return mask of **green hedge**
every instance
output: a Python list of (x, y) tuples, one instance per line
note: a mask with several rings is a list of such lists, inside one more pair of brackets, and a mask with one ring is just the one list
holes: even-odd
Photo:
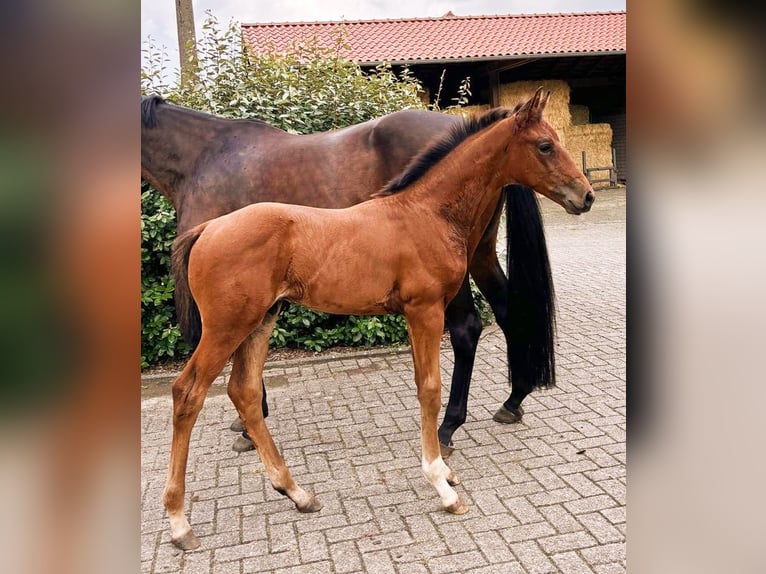
[[(181, 105), (227, 117), (256, 117), (293, 133), (309, 133), (347, 126), (402, 109), (425, 107), (419, 96), (420, 84), (406, 70), (398, 76), (386, 65), (366, 74), (355, 64), (341, 57), (346, 42), (341, 28), (334, 49), (322, 48), (313, 43), (299, 45), (286, 54), (255, 55), (243, 49), (238, 25), (233, 22), (223, 30), (213, 16), (208, 15), (198, 44), (200, 68), (197, 83), (179, 88), (178, 76), (169, 84), (166, 76), (167, 57), (153, 45), (146, 46), (141, 88), (143, 95), (159, 94)], [(170, 249), (175, 236), (176, 222), (173, 207), (146, 182), (141, 181), (142, 203), (142, 368), (187, 355), (190, 350), (181, 337), (175, 320), (173, 300), (173, 283), (170, 273)], [(272, 335), (271, 345), (299, 347), (315, 351), (338, 345), (367, 346), (397, 344), (407, 340), (406, 326), (402, 316), (346, 317), (320, 313), (294, 305), (285, 305)], [(465, 83), (455, 102), (461, 105), (469, 92)]]

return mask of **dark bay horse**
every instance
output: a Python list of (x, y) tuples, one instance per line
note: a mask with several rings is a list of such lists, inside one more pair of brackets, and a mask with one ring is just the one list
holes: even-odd
[(318, 500), (295, 483), (267, 429), (262, 408), (262, 373), (271, 332), (283, 299), (320, 311), (343, 314), (404, 314), (410, 337), (421, 420), (422, 470), (448, 512), (462, 515), (467, 509), (452, 486), (460, 482), (441, 457), (437, 428), (441, 386), (439, 365), (440, 345), (447, 305), (457, 295), (487, 226), (495, 216), (504, 185), (516, 183), (534, 189), (576, 214), (589, 210), (594, 197), (591, 186), (560, 143), (555, 131), (541, 117), (548, 98), (540, 90), (515, 113), (497, 108), (478, 119), (462, 122), (417, 156), (401, 176), (392, 180), (375, 198), (345, 209), (323, 209), (279, 203), (257, 203), (199, 225), (177, 238), (173, 253), (178, 311), (201, 335), (198, 346), (173, 385), (173, 436), (168, 477), (164, 495), (173, 543), (186, 550), (200, 546), (184, 513), (185, 473), (191, 432), (210, 385), (232, 354), (234, 363), (227, 391), (253, 440), (274, 489), (291, 499), (301, 513), (321, 510)]
[[(309, 135), (291, 135), (260, 120), (240, 120), (220, 118), (164, 102), (155, 96), (142, 99), (142, 176), (170, 201), (177, 211), (179, 236), (199, 223), (253, 203), (270, 201), (331, 208), (347, 207), (365, 201), (405, 168), (408, 162), (431, 140), (462, 122), (459, 118), (442, 113), (419, 110), (402, 111), (344, 129)], [(508, 280), (501, 270), (495, 250), (503, 200), (501, 196), (469, 264), (469, 271), (489, 303), (508, 343), (509, 381), (512, 373), (512, 393), (494, 416), (500, 423), (521, 420), (523, 400), (534, 387), (555, 383), (553, 329), (554, 322), (553, 287), (541, 218), (534, 191), (518, 189), (505, 195), (507, 218)], [(453, 432), (465, 422), (470, 380), (482, 324), (471, 295), (467, 275), (458, 293), (445, 311), (455, 358), (449, 400), (439, 434), (446, 456), (451, 450)], [(198, 341), (183, 316), (177, 317), (186, 340), (194, 346)]]

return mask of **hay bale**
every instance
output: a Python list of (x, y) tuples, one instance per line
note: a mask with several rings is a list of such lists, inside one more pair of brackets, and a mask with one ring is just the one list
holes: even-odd
[(571, 125), (582, 125), (589, 124), (590, 120), (590, 112), (588, 107), (583, 105), (570, 105)]
[(473, 105), (469, 106), (464, 106), (460, 107), (448, 108), (441, 111), (448, 114), (460, 116), (464, 118), (468, 118), (473, 116), (478, 115), (490, 109), (490, 105)]
[[(598, 124), (575, 125), (565, 128), (565, 146), (577, 165), (582, 169), (582, 151), (586, 152), (587, 167), (612, 167), (612, 127), (608, 124)], [(608, 177), (608, 171), (600, 171), (592, 174), (592, 178), (601, 179)], [(598, 187), (609, 186), (605, 183), (596, 185)]]
[(551, 94), (544, 113), (544, 117), (559, 134), (563, 138), (563, 129), (571, 124), (571, 118), (569, 106), (570, 98), (570, 87), (564, 80), (536, 80), (534, 81), (521, 81), (499, 85), (499, 102), (501, 106), (512, 107), (519, 103), (527, 100), (533, 96), (538, 87), (542, 86), (544, 90), (549, 90)]

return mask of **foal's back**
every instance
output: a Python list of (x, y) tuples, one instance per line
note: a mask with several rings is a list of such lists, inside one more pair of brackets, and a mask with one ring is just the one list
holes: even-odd
[[(193, 249), (189, 268), (190, 284), (196, 299), (195, 285), (218, 289), (237, 287), (242, 297), (256, 300), (267, 306), (282, 298), (325, 312), (341, 314), (382, 314), (402, 312), (403, 306), (414, 296), (423, 296), (423, 285), (430, 285), (429, 278), (438, 274), (448, 275), (444, 281), (458, 285), (464, 273), (464, 267), (451, 274), (442, 257), (437, 269), (433, 264), (433, 253), (448, 252), (451, 247), (443, 238), (445, 234), (439, 227), (445, 225), (439, 218), (424, 218), (422, 213), (403, 209), (397, 197), (382, 197), (344, 209), (326, 209), (267, 202), (254, 204), (207, 223), (205, 231)], [(443, 296), (444, 284), (434, 284), (434, 297)], [(455, 257), (455, 267), (461, 264), (460, 257)]]

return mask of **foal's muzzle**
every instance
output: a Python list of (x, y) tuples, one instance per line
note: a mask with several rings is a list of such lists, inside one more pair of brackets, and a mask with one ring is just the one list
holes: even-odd
[(578, 215), (589, 211), (595, 200), (595, 195), (592, 189), (586, 192), (581, 201), (578, 201), (571, 198), (572, 194), (566, 194), (563, 202), (566, 211), (571, 214)]

